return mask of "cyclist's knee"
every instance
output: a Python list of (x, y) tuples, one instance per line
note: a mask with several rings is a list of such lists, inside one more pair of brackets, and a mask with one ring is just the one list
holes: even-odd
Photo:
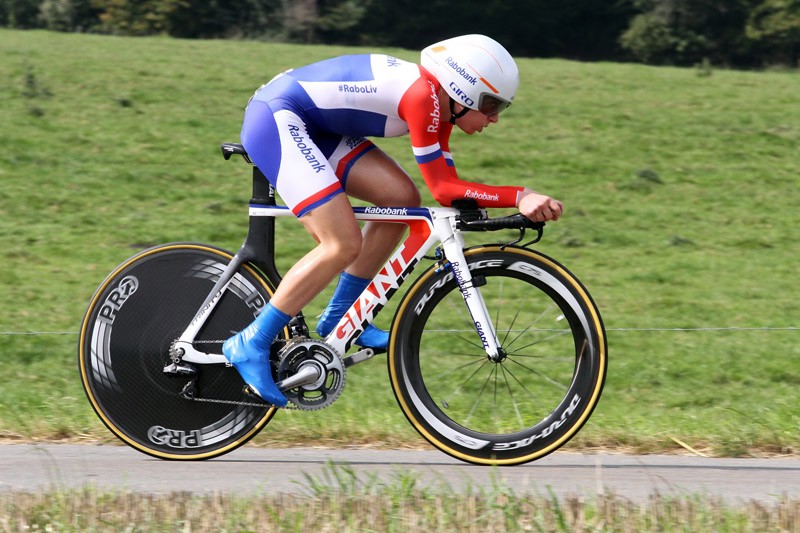
[(342, 269), (356, 260), (360, 253), (362, 248), (362, 237), (360, 232), (349, 234), (330, 235), (326, 238), (320, 241), (319, 245), (324, 256), (324, 260), (336, 265), (336, 268)]
[(337, 247), (335, 251), (336, 257), (339, 258), (343, 267), (350, 264), (358, 258), (362, 248), (362, 239), (360, 233), (357, 239), (349, 239), (345, 241), (341, 241), (337, 243)]

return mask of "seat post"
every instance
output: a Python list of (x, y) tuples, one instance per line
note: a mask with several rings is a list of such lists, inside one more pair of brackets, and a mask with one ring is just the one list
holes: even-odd
[[(249, 220), (249, 231), (243, 247), (247, 249), (248, 253), (254, 257), (253, 261), (269, 276), (272, 282), (276, 285), (280, 282), (281, 278), (274, 261), (275, 251), (275, 217), (251, 216)], [(253, 165), (252, 178), (252, 197), (249, 203), (270, 206), (276, 205), (275, 189), (257, 166)]]

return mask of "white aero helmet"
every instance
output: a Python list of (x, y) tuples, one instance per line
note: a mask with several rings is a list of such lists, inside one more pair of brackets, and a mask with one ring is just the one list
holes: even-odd
[(519, 84), (519, 72), (515, 61), (506, 49), (496, 41), (484, 35), (472, 34), (452, 38), (430, 45), (421, 51), (421, 65), (435, 77), (453, 100), (470, 109), (477, 110), (488, 115), (499, 113), (511, 104)]

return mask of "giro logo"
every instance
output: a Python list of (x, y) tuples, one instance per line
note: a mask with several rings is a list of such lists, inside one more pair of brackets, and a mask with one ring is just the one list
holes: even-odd
[(138, 279), (133, 276), (127, 276), (122, 279), (117, 287), (110, 293), (101, 307), (98, 314), (98, 319), (109, 324), (113, 324), (117, 313), (132, 294), (135, 293), (139, 285)]
[(150, 441), (158, 445), (167, 446), (171, 448), (183, 449), (188, 448), (196, 448), (202, 446), (202, 433), (198, 430), (193, 430), (187, 431), (170, 429), (159, 426), (153, 426), (148, 431), (148, 437)]
[(470, 98), (467, 94), (463, 92), (455, 82), (450, 82), (449, 86), (466, 106), (470, 107), (474, 107), (475, 103), (473, 99)]
[(460, 66), (452, 57), (448, 57), (446, 61), (447, 65), (451, 67), (458, 74), (472, 85), (476, 85), (477, 81), (476, 77), (469, 74), (464, 67)]

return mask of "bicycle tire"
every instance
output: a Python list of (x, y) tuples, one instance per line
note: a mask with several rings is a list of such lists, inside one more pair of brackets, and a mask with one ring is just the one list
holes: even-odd
[[(79, 368), (83, 386), (90, 404), (103, 423), (121, 440), (140, 452), (163, 459), (186, 460), (206, 459), (227, 453), (247, 442), (267, 424), (276, 412), (276, 408), (204, 402), (184, 398), (179, 394), (190, 378), (168, 376), (162, 370), (170, 362), (169, 348), (191, 321), (232, 257), (228, 251), (202, 244), (174, 243), (148, 249), (130, 258), (115, 269), (102, 283), (92, 297), (81, 324), (78, 357)], [(250, 323), (273, 293), (270, 283), (251, 264), (243, 264), (195, 340), (224, 340)], [(198, 396), (228, 401), (253, 402), (243, 392), (244, 382), (232, 366), (196, 364)]]
[(388, 360), (391, 384), (399, 405), (414, 428), (437, 449), (469, 463), (495, 465), (515, 465), (538, 459), (563, 446), (585, 424), (600, 399), (607, 368), (607, 345), (604, 327), (598, 309), (583, 285), (563, 266), (541, 253), (518, 247), (480, 246), (464, 251), (475, 285), (479, 286), (506, 357), (496, 363), (488, 360), (476, 327), (467, 310), (451, 269), (429, 268), (410, 288), (398, 307), (391, 329)]

